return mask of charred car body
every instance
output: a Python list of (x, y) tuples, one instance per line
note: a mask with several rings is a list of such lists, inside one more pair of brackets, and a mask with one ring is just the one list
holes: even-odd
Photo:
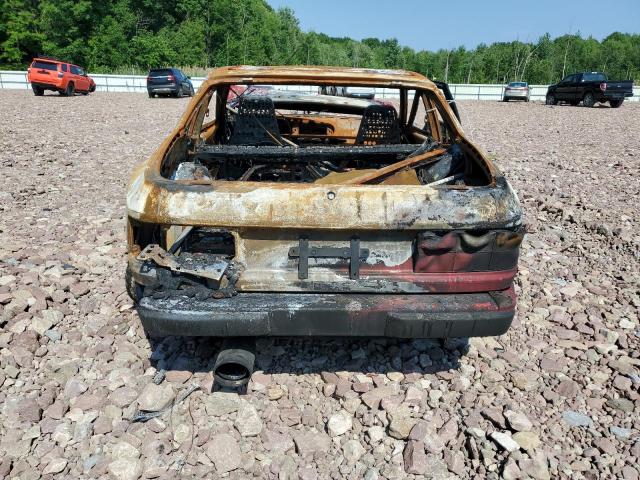
[[(311, 67), (227, 67), (212, 71), (174, 130), (150, 159), (134, 170), (127, 196), (129, 251), (126, 285), (149, 335), (255, 336), (342, 335), (440, 338), (504, 334), (512, 322), (516, 300), (513, 284), (523, 232), (519, 202), (501, 172), (463, 133), (456, 113), (437, 85), (415, 72)], [(309, 86), (308, 91), (342, 85), (396, 90), (399, 100), (397, 107), (374, 100), (291, 92), (289, 87)], [(228, 95), (233, 87), (270, 84), (258, 94)]]

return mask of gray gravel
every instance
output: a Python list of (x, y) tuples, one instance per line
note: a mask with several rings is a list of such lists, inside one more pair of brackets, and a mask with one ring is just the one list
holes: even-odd
[[(1, 90), (0, 95), (0, 393), (0, 477), (20, 479), (55, 478), (233, 478), (262, 477), (288, 479), (389, 478), (638, 478), (640, 457), (639, 242), (640, 104), (625, 104), (619, 109), (544, 106), (540, 104), (460, 103), (465, 129), (507, 172), (522, 201), (530, 231), (521, 254), (519, 315), (512, 329), (502, 337), (467, 341), (323, 340), (284, 339), (259, 341), (258, 366), (246, 395), (211, 393), (211, 365), (218, 341), (169, 339), (149, 345), (124, 289), (124, 195), (129, 171), (155, 148), (176, 122), (188, 100), (152, 100), (141, 94), (98, 94), (67, 99), (53, 95), (37, 98), (28, 92)], [(143, 424), (131, 421), (139, 406), (154, 411), (169, 405), (165, 412)], [(198, 388), (183, 401), (174, 400), (194, 385)]]

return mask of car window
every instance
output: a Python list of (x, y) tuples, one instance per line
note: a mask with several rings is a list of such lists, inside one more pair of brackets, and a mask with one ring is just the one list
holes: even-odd
[(583, 73), (582, 81), (587, 82), (602, 82), (606, 81), (606, 77), (604, 74), (600, 73), (585, 73), (584, 75)]
[(440, 103), (428, 92), (420, 92), (416, 95), (416, 91), (410, 90), (408, 94), (410, 108), (409, 117), (409, 122), (415, 130), (429, 138), (431, 138), (443, 143), (451, 143), (451, 136), (449, 131), (445, 124), (440, 111)]
[(62, 64), (62, 70), (63, 72), (67, 72), (68, 70), (68, 68), (66, 64)]
[(149, 75), (151, 77), (161, 77), (165, 76), (174, 75), (173, 74), (172, 70), (168, 69), (154, 69), (150, 70)]
[(76, 75), (80, 75), (80, 70), (78, 66), (72, 65), (71, 68), (71, 73)]
[(53, 71), (57, 71), (57, 64), (55, 63), (37, 60), (32, 63), (32, 68), (40, 69), (44, 69)]
[(512, 82), (508, 84), (510, 85), (508, 86), (513, 87), (526, 87), (527, 85), (527, 83), (525, 82)]

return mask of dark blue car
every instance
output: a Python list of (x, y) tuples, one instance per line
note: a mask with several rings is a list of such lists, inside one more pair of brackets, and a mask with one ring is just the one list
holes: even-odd
[(182, 71), (176, 68), (158, 68), (156, 69), (151, 69), (147, 77), (147, 88), (149, 97), (152, 98), (156, 96), (171, 96), (178, 97), (194, 95), (194, 88), (189, 76), (188, 78)]

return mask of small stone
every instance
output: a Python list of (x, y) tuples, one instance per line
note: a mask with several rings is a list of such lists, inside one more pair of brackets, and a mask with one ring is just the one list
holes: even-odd
[(116, 480), (137, 480), (142, 473), (143, 466), (141, 460), (130, 458), (120, 458), (108, 464), (107, 469), (108, 473)]
[(262, 431), (263, 423), (255, 407), (248, 402), (249, 401), (242, 400), (234, 425), (242, 437), (256, 436)]
[(171, 370), (166, 372), (166, 376), (165, 377), (168, 382), (172, 383), (183, 384), (191, 378), (193, 374), (191, 371), (185, 370)]
[(613, 442), (608, 438), (601, 437), (594, 440), (592, 444), (602, 452), (606, 454), (613, 455), (617, 453), (617, 449)]
[(396, 388), (391, 385), (388, 385), (376, 388), (362, 394), (360, 399), (371, 409), (376, 411), (379, 407), (380, 403), (383, 398), (393, 396), (397, 392)]
[(363, 480), (379, 480), (379, 475), (377, 470), (373, 468), (368, 468), (365, 473), (363, 477)]
[(44, 469), (43, 472), (44, 475), (50, 474), (54, 474), (62, 472), (65, 468), (67, 464), (67, 460), (63, 458), (52, 458)]
[(416, 419), (402, 415), (394, 415), (389, 425), (389, 435), (394, 438), (403, 440), (408, 438), (414, 427), (416, 423)]
[(276, 401), (283, 397), (285, 392), (282, 388), (278, 387), (272, 387), (267, 390), (267, 394), (270, 401)]
[(503, 432), (493, 432), (489, 435), (496, 443), (504, 449), (509, 452), (514, 452), (520, 448), (519, 444), (512, 438), (510, 434)]
[(631, 429), (618, 427), (616, 426), (611, 426), (610, 428), (610, 432), (618, 438), (621, 439), (628, 439), (631, 435), (632, 432)]
[(625, 329), (634, 329), (636, 326), (636, 324), (628, 319), (629, 318), (622, 318), (619, 323), (620, 328)]
[(386, 376), (390, 381), (395, 382), (401, 382), (406, 377), (400, 372), (388, 372)]
[(423, 442), (412, 440), (406, 444), (403, 454), (404, 466), (405, 472), (410, 474), (423, 475), (427, 473), (428, 464), (427, 463), (427, 458)]
[(617, 399), (610, 399), (606, 402), (608, 406), (615, 409), (620, 410), (626, 413), (632, 412), (634, 408), (633, 402), (625, 398), (619, 398)]
[(293, 439), (297, 451), (300, 456), (304, 458), (310, 456), (320, 454), (324, 455), (329, 449), (331, 441), (329, 436), (323, 432), (305, 431), (299, 431), (294, 434)]
[(153, 412), (161, 410), (169, 405), (175, 399), (175, 393), (173, 387), (169, 384), (157, 385), (153, 383), (147, 384), (138, 398), (138, 406), (140, 410)]
[(39, 422), (41, 418), (42, 413), (42, 409), (37, 403), (35, 399), (23, 399), (17, 406), (17, 410), (16, 412), (18, 416), (22, 421), (31, 422)]
[(593, 423), (592, 419), (588, 416), (584, 414), (574, 411), (568, 410), (562, 413), (562, 417), (563, 421), (573, 427), (578, 427), (582, 426), (587, 427), (592, 427)]
[(373, 445), (377, 444), (384, 439), (385, 435), (385, 429), (381, 426), (373, 426), (367, 429), (367, 435), (369, 439), (369, 443)]
[(332, 415), (329, 419), (327, 423), (328, 432), (331, 437), (342, 435), (348, 431), (352, 428), (352, 420), (351, 415), (347, 412), (341, 409), (341, 411)]
[(45, 332), (50, 329), (53, 325), (52, 323), (44, 318), (40, 317), (37, 317), (33, 319), (30, 327), (34, 330), (40, 335), (44, 335)]
[(354, 464), (358, 462), (358, 461), (366, 451), (362, 446), (357, 440), (349, 440), (344, 444), (342, 448), (344, 456), (348, 464)]
[(238, 443), (232, 435), (228, 434), (219, 434), (213, 436), (205, 446), (205, 453), (214, 464), (219, 475), (236, 469), (242, 464), (242, 454)]
[(205, 405), (206, 413), (211, 416), (223, 416), (237, 411), (240, 406), (241, 400), (238, 394), (233, 392), (215, 392), (205, 397)]
[(509, 425), (512, 430), (517, 431), (530, 431), (533, 427), (531, 422), (523, 413), (517, 412), (510, 410), (504, 411), (504, 417), (506, 418)]
[(514, 434), (513, 438), (523, 450), (534, 450), (540, 446), (540, 438), (536, 433), (528, 431), (521, 431)]
[(422, 420), (417, 422), (411, 430), (409, 437), (410, 440), (420, 441), (428, 452), (436, 454), (442, 451), (445, 447), (444, 443), (431, 425), (425, 421)]
[(520, 469), (528, 476), (538, 480), (547, 480), (551, 479), (548, 467), (548, 461), (543, 452), (538, 452), (534, 457), (529, 460), (525, 459), (519, 462)]

